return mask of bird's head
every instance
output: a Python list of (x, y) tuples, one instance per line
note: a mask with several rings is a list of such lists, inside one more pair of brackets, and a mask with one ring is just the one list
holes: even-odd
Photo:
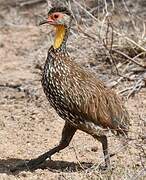
[(73, 18), (71, 12), (65, 7), (54, 7), (50, 9), (48, 13), (48, 18), (45, 20), (41, 22), (40, 21), (40, 25), (45, 24), (53, 25), (56, 29), (56, 35), (54, 43), (54, 48), (59, 48), (64, 40), (64, 38), (66, 34), (65, 34), (66, 32), (70, 27), (71, 22)]

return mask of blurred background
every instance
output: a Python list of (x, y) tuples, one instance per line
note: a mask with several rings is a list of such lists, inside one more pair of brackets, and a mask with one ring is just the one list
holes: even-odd
[[(129, 0), (61, 0), (0, 0), (0, 137), (1, 141), (0, 146), (0, 179), (61, 179), (98, 179), (138, 179), (146, 179), (146, 112), (146, 0), (140, 0), (135, 1)], [(47, 50), (53, 42), (54, 33), (52, 28), (48, 26), (38, 26), (39, 22), (43, 19), (47, 17), (48, 10), (54, 6), (67, 6), (71, 11), (74, 17), (74, 21), (72, 25), (67, 47), (69, 52), (75, 61), (91, 71), (109, 87), (115, 90), (122, 98), (131, 116), (131, 122), (130, 137), (134, 139), (124, 145), (112, 135), (109, 135), (109, 140), (110, 152), (117, 154), (111, 158), (113, 166), (111, 172), (103, 173), (99, 172), (98, 167), (103, 161), (100, 144), (91, 137), (82, 132), (78, 132), (71, 143), (70, 147), (53, 157), (54, 161), (49, 162), (39, 169), (33, 172), (23, 172), (16, 174), (10, 173), (8, 166), (16, 163), (19, 161), (29, 159), (37, 156), (57, 144), (59, 140), (64, 121), (58, 117), (47, 101), (45, 96), (42, 90), (40, 81), (41, 77), (41, 73), (47, 54)]]

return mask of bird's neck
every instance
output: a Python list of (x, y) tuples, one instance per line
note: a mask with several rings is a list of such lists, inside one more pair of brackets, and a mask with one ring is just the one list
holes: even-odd
[(56, 28), (56, 33), (53, 47), (55, 48), (53, 49), (57, 49), (60, 48), (58, 49), (66, 48), (66, 42), (68, 37), (69, 29), (70, 28), (68, 28), (64, 25), (57, 25)]

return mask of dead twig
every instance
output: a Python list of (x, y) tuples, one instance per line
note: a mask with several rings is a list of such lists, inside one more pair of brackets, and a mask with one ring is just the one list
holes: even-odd
[(47, 3), (46, 0), (29, 0), (25, 1), (27, 0), (23, 0), (19, 2), (19, 6), (21, 7), (26, 6), (30, 6), (36, 4), (43, 3)]
[[(87, 15), (89, 15), (93, 20), (99, 24), (101, 24), (101, 25), (105, 27), (103, 28), (107, 28), (107, 25), (106, 24), (102, 22), (93, 15), (85, 8), (78, 2), (75, 0), (72, 1), (76, 4), (76, 5), (87, 13)], [(113, 32), (120, 37), (124, 38), (125, 39), (129, 42), (131, 43), (143, 51), (146, 52), (146, 49), (136, 42), (130, 38), (128, 37), (124, 34), (119, 33), (118, 31), (114, 30)]]
[(78, 154), (76, 151), (75, 146), (74, 148), (74, 143), (73, 145), (73, 149), (78, 163), (81, 169), (85, 172), (85, 177), (86, 175), (87, 179), (91, 179), (90, 178), (87, 173), (85, 169), (82, 165), (79, 159), (77, 154)]
[(145, 87), (143, 81), (142, 77), (141, 79), (139, 79), (136, 83), (132, 88), (132, 89), (127, 96), (128, 100), (130, 97), (130, 96), (134, 95), (136, 92), (141, 91), (139, 90), (143, 87)]
[(5, 83), (7, 84), (0, 84), (0, 87), (4, 88), (8, 88), (17, 89), (19, 91), (21, 91), (21, 88), (19, 88), (23, 85), (19, 84), (11, 84)]
[(124, 53), (118, 50), (114, 49), (112, 51), (117, 53), (127, 58), (127, 60), (128, 60), (139, 66), (143, 68), (146, 68), (146, 66), (143, 65), (134, 60), (136, 57), (132, 58)]
[(78, 163), (81, 169), (85, 171), (85, 170), (80, 161), (77, 154), (76, 150), (74, 146), (74, 143), (73, 145), (73, 149)]
[[(113, 33), (113, 27), (110, 22), (108, 18), (107, 21), (108, 19), (108, 24), (106, 32), (106, 36), (105, 41), (103, 38), (103, 44), (105, 48), (108, 52), (110, 59), (111, 57), (111, 62), (112, 62), (116, 69), (117, 75), (119, 75), (119, 72), (115, 62), (115, 59), (113, 57), (111, 51), (112, 53), (113, 40), (113, 36), (114, 38)], [(112, 31), (111, 40), (110, 47), (109, 49), (107, 45), (108, 43), (108, 39), (109, 29), (111, 26), (111, 33)]]
[(137, 173), (132, 176), (130, 180), (136, 180), (140, 178), (140, 177), (144, 177), (144, 176), (146, 173), (146, 168), (142, 169)]
[(133, 87), (133, 85), (118, 92), (118, 93), (123, 95), (128, 92), (129, 92), (127, 96), (127, 100), (128, 99), (137, 92), (139, 92), (141, 88), (145, 87), (145, 85), (143, 81), (143, 78), (140, 78), (136, 83), (136, 85), (135, 83)]
[(77, 25), (78, 30), (86, 36), (91, 39), (95, 41), (97, 39), (95, 38), (84, 31), (81, 27), (82, 26)]

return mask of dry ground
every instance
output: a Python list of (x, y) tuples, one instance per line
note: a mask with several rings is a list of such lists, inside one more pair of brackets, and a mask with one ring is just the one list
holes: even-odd
[[(123, 148), (122, 142), (111, 134), (109, 138), (109, 144), (110, 152), (116, 152), (115, 156), (111, 158), (113, 170), (106, 172), (98, 172), (98, 165), (103, 161), (103, 157), (101, 149), (101, 144), (85, 133), (77, 132), (68, 148), (53, 156), (53, 161), (49, 161), (38, 169), (32, 172), (28, 171), (19, 172), (14, 174), (9, 172), (8, 166), (37, 156), (46, 151), (58, 143), (64, 122), (54, 111), (50, 106), (45, 97), (40, 84), (40, 71), (38, 68), (38, 63), (43, 64), (46, 58), (47, 50), (51, 43), (50, 37), (48, 34), (49, 31), (47, 27), (36, 27), (37, 14), (45, 14), (45, 5), (41, 4), (32, 10), (27, 8), (21, 9), (14, 7), (1, 6), (0, 18), (1, 23), (0, 30), (0, 141), (0, 180), (13, 180), (17, 179), (26, 180), (44, 180), (59, 179), (57, 180), (71, 179), (75, 180), (86, 179), (111, 179), (146, 179), (146, 138), (141, 138), (146, 130), (146, 89), (143, 88), (137, 95), (127, 100), (126, 104), (131, 116), (131, 123), (130, 136), (136, 139), (131, 141)], [(83, 43), (83, 39), (79, 41), (78, 37), (71, 37), (69, 45), (72, 56), (80, 57), (79, 63), (84, 64), (88, 64), (88, 59), (90, 56), (90, 64), (93, 59), (92, 55), (88, 54), (88, 58), (85, 58), (74, 49), (79, 46), (84, 55), (86, 56), (86, 52), (91, 46), (87, 40)], [(107, 83), (106, 69), (100, 76)], [(121, 89), (123, 85), (121, 81), (117, 89)]]

